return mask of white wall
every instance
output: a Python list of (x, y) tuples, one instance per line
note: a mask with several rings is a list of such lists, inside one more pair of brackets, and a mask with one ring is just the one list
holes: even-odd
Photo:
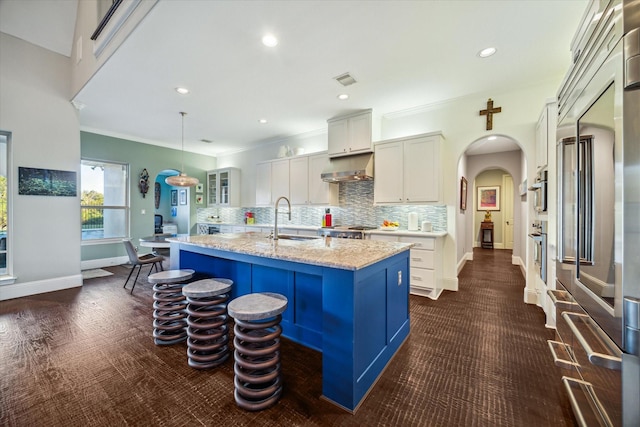
[(13, 196), (10, 207), (9, 264), (14, 264), (10, 273), (17, 278), (15, 284), (0, 285), (0, 300), (46, 291), (82, 285), (80, 271), (80, 222), (79, 195), (75, 197), (18, 196), (17, 170), (19, 166), (75, 171), (79, 181), (80, 169), (80, 140), (78, 114), (70, 103), (70, 59), (66, 57), (38, 47), (0, 32), (0, 128), (12, 134), (10, 157), (10, 177)]
[[(492, 134), (506, 136), (518, 142), (524, 152), (526, 163), (527, 177), (530, 183), (535, 175), (535, 128), (541, 110), (547, 99), (555, 95), (563, 77), (559, 75), (556, 79), (540, 82), (518, 89), (495, 93), (481, 93), (437, 104), (386, 115), (382, 119), (382, 138), (387, 139), (428, 132), (441, 131), (445, 139), (443, 162), (444, 201), (449, 210), (456, 212), (459, 208), (459, 160), (469, 145), (478, 139)], [(456, 266), (463, 255), (458, 248), (459, 244), (456, 221), (448, 225), (449, 234), (445, 240), (444, 268), (445, 279), (456, 277)], [(502, 107), (502, 113), (494, 116), (492, 131), (485, 131), (485, 116), (479, 116), (479, 111), (485, 107), (488, 98), (493, 98), (495, 106)], [(523, 180), (523, 176), (519, 182), (515, 174), (514, 185)], [(530, 222), (527, 215), (522, 223)], [(515, 248), (517, 235), (513, 235)], [(520, 241), (524, 231), (520, 230)], [(463, 238), (468, 240), (469, 233)]]

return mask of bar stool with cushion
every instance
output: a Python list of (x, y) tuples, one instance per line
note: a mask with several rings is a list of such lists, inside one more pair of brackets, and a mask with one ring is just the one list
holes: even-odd
[[(123, 239), (123, 243), (127, 252), (130, 264), (133, 266), (127, 278), (123, 287), (125, 288), (134, 270), (138, 267), (138, 271), (130, 292), (132, 294), (134, 288), (143, 265), (151, 265), (148, 275), (149, 275), (155, 266), (157, 272), (163, 270), (162, 263), (164, 261), (164, 257), (154, 254), (138, 255), (135, 247), (129, 239)], [(158, 270), (158, 264), (160, 267)]]
[(214, 279), (205, 279), (192, 282), (182, 288), (182, 292), (187, 301), (187, 353), (189, 366), (196, 369), (207, 369), (217, 366), (226, 361), (229, 355), (229, 345), (227, 305), (232, 287), (234, 281), (227, 279), (218, 278)]
[(187, 305), (182, 289), (186, 281), (192, 278), (195, 272), (193, 269), (183, 269), (179, 270), (168, 270), (152, 274), (148, 277), (148, 281), (153, 285), (154, 292), (153, 297), (154, 301), (153, 306), (154, 310), (153, 315), (154, 319), (153, 324), (154, 329), (153, 334), (155, 345), (169, 345), (184, 341), (187, 336), (186, 329), (187, 325), (186, 320), (187, 315), (185, 309)]
[(276, 403), (282, 392), (280, 356), (281, 314), (287, 307), (288, 302), (285, 296), (275, 293), (253, 293), (236, 298), (227, 305), (229, 315), (235, 319), (234, 357), (235, 361), (234, 370), (235, 400), (238, 406), (246, 410), (255, 411), (265, 409)]

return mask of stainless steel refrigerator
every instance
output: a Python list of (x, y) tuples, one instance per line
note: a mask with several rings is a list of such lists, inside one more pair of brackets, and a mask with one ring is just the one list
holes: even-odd
[(564, 80), (558, 95), (557, 159), (558, 231), (555, 290), (549, 293), (556, 306), (557, 339), (549, 343), (557, 365), (563, 368), (563, 381), (579, 424), (640, 426), (640, 89), (640, 0), (594, 0), (589, 4), (572, 45), (574, 63)]

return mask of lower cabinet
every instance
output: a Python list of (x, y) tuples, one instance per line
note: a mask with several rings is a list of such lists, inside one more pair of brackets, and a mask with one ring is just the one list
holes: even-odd
[(369, 234), (371, 240), (378, 240), (407, 243), (413, 243), (414, 245), (410, 251), (410, 256), (409, 260), (410, 264), (409, 280), (410, 284), (410, 293), (416, 295), (425, 296), (435, 300), (439, 297), (442, 292), (442, 243), (442, 239), (435, 237), (425, 237), (390, 234)]

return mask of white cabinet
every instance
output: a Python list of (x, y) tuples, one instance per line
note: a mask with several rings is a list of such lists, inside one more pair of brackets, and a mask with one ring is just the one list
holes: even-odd
[(442, 249), (439, 245), (439, 239), (432, 237), (424, 237), (400, 236), (400, 242), (416, 244), (410, 251), (410, 293), (417, 295), (426, 296), (432, 299), (437, 299), (442, 292), (442, 268), (441, 263)]
[(289, 180), (290, 200), (291, 204), (300, 205), (306, 205), (309, 201), (309, 159), (306, 155), (302, 157), (292, 158), (289, 162), (289, 174), (290, 182)]
[(273, 206), (278, 197), (282, 196), (289, 197), (289, 159), (282, 159), (273, 161), (263, 162), (258, 164), (256, 170), (256, 206)]
[(548, 157), (549, 145), (552, 145), (551, 150), (555, 149), (555, 142), (557, 106), (555, 99), (551, 99), (547, 101), (540, 115), (536, 128), (536, 157), (536, 170), (539, 170), (547, 166), (548, 162)]
[(270, 205), (274, 204), (280, 196), (284, 196), (288, 198), (290, 194), (289, 179), (290, 181), (290, 168), (289, 159), (278, 160), (273, 161), (271, 167), (271, 201)]
[(228, 233), (232, 233), (234, 232), (233, 229), (234, 226), (230, 225), (220, 225), (219, 232), (222, 234)]
[(425, 296), (435, 300), (439, 297), (443, 290), (442, 283), (442, 239), (435, 237), (427, 237), (398, 235), (390, 232), (387, 234), (369, 234), (370, 240), (379, 240), (408, 243), (413, 243), (414, 245), (410, 250), (410, 266), (409, 277), (410, 293), (416, 295)]
[(333, 118), (328, 120), (328, 146), (329, 156), (333, 157), (371, 151), (372, 141), (372, 110), (366, 110), (355, 114)]
[(414, 203), (437, 202), (441, 200), (440, 145), (443, 137), (439, 134), (425, 134), (405, 138), (401, 138), (376, 144), (375, 149), (375, 157), (374, 204), (409, 204)]
[(290, 180), (289, 184), (290, 192), (290, 201), (292, 205), (338, 205), (338, 184), (325, 182), (321, 180), (321, 174), (329, 160), (328, 155), (324, 154), (313, 155), (300, 157), (290, 159)]
[(271, 173), (272, 167), (271, 162), (257, 163), (256, 170), (256, 206), (271, 206)]
[(328, 154), (318, 154), (275, 160), (258, 164), (256, 174), (256, 206), (272, 206), (278, 197), (283, 196), (288, 197), (292, 205), (338, 205), (338, 185), (322, 182), (321, 174), (328, 160)]
[(212, 170), (207, 172), (207, 194), (208, 198), (207, 202), (209, 206), (240, 207), (240, 170), (236, 168), (226, 168), (224, 169)]

